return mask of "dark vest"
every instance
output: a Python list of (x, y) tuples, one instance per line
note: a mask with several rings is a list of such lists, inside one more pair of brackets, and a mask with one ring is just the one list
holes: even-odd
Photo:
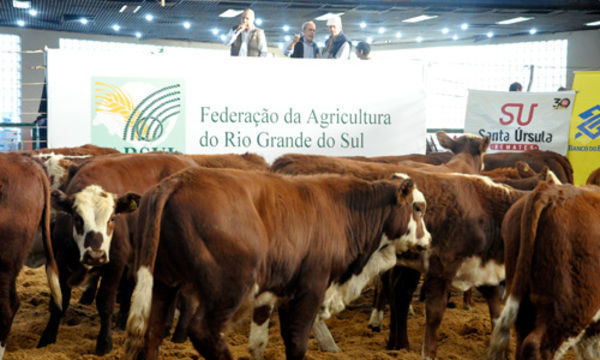
[[(351, 43), (350, 41), (345, 35), (343, 32), (339, 32), (341, 33), (335, 38), (331, 49), (328, 55), (329, 58), (335, 58), (336, 55), (344, 43), (348, 42), (351, 47)], [(352, 49), (350, 49), (350, 54), (352, 51)]]
[[(250, 30), (248, 36), (247, 52), (247, 56), (252, 56), (256, 57), (260, 56), (260, 40), (259, 33), (264, 30), (257, 28), (253, 28), (255, 29)], [(242, 43), (242, 34), (240, 33), (237, 37), (235, 41), (232, 43), (230, 51), (231, 56), (238, 56)], [(237, 26), (232, 29), (236, 30)]]
[[(304, 37), (301, 37), (299, 41), (295, 44), (293, 51), (290, 57), (295, 58), (303, 58), (304, 56)], [(314, 40), (311, 45), (313, 49), (314, 57), (317, 58), (319, 54), (318, 52), (318, 48), (314, 42)]]

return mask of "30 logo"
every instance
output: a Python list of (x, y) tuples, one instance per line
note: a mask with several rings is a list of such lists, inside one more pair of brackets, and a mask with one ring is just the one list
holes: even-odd
[(553, 99), (554, 101), (553, 108), (556, 109), (564, 109), (568, 108), (571, 103), (570, 99), (568, 98), (555, 98)]
[(580, 131), (574, 135), (576, 139), (584, 135), (588, 136), (590, 139), (594, 140), (600, 136), (600, 105), (597, 105), (577, 115), (584, 121), (576, 127)]

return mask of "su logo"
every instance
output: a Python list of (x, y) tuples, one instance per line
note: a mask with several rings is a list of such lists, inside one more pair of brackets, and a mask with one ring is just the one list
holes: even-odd
[(525, 126), (531, 123), (535, 108), (540, 104), (536, 103), (530, 104), (529, 109), (529, 113), (525, 121), (522, 116), (525, 104), (519, 103), (505, 103), (501, 108), (501, 112), (509, 118), (499, 117), (500, 124), (504, 125), (508, 125), (512, 124), (515, 119), (515, 111), (516, 113), (516, 119), (517, 123), (521, 126)]

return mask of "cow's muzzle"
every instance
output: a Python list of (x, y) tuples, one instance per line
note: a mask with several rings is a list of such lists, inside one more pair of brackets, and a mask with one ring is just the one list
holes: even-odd
[(105, 251), (103, 250), (87, 250), (84, 254), (82, 259), (82, 263), (86, 265), (95, 266), (99, 266), (108, 263), (108, 257)]

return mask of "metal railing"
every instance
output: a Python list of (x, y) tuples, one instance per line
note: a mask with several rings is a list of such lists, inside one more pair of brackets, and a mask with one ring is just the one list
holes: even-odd
[(44, 133), (47, 131), (47, 126), (41, 126), (36, 123), (0, 123), (0, 151), (5, 152), (15, 150), (34, 150), (47, 147), (47, 138)]

